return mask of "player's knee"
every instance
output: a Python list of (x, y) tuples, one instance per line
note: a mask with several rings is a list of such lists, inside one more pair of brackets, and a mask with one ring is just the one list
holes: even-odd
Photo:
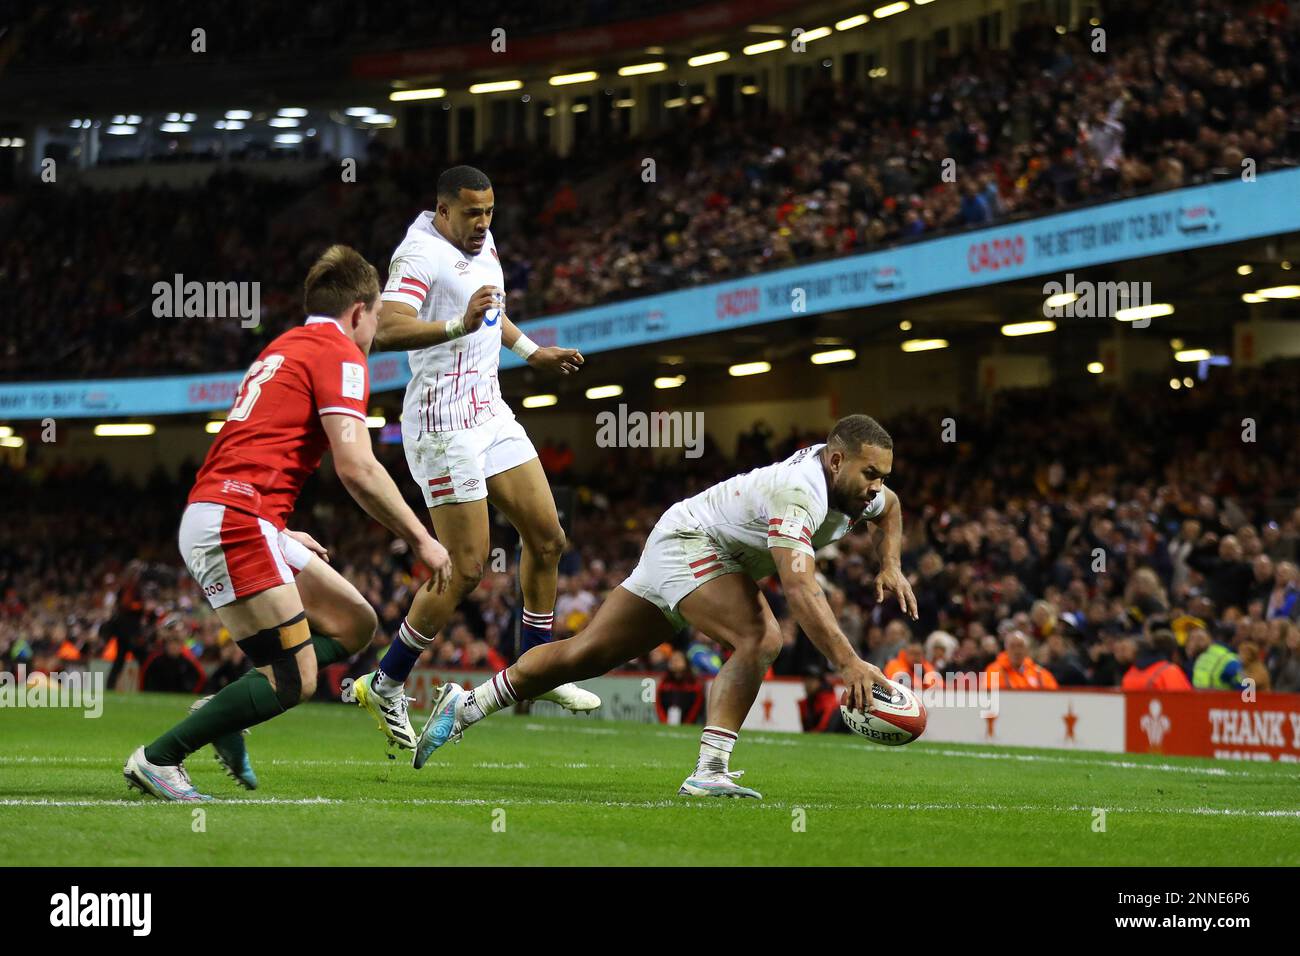
[(776, 660), (783, 648), (783, 638), (779, 628), (771, 628), (766, 630), (758, 644), (758, 656), (759, 662), (764, 669), (770, 667)]
[(558, 525), (544, 533), (536, 535), (527, 541), (528, 548), (539, 561), (557, 565), (567, 545), (566, 533)]
[(352, 608), (347, 647), (351, 652), (355, 653), (368, 647), (377, 632), (379, 623), (377, 614), (367, 601)]
[(456, 593), (457, 598), (463, 598), (476, 589), (481, 581), (485, 570), (485, 561), (483, 556), (475, 554), (456, 555), (453, 559), (453, 570), (451, 586)]

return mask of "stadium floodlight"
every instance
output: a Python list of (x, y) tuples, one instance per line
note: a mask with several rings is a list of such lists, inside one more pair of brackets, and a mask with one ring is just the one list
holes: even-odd
[(0, 438), (0, 447), (7, 448), (21, 448), (25, 443), (24, 439), (19, 436), (9, 436)]
[(740, 93), (747, 96), (756, 94), (760, 92), (760, 88), (754, 84), (746, 84), (740, 87)]
[(899, 329), (905, 332), (910, 331), (913, 327), (913, 323), (909, 320), (902, 320), (899, 324)]
[(569, 85), (593, 81), (599, 78), (599, 73), (595, 71), (582, 71), (576, 73), (555, 75), (548, 78), (548, 84), (552, 86), (558, 86)]
[[(276, 128), (296, 128), (300, 126), (300, 122), (297, 118), (281, 117), (273, 117), (267, 121), (269, 126)], [(368, 116), (367, 121), (370, 119)]]
[(1249, 304), (1258, 304), (1268, 302), (1269, 300), (1262, 296), (1255, 293), (1245, 293), (1241, 296), (1242, 302)]
[(208, 434), (218, 434), (221, 430), (225, 423), (224, 421), (210, 421), (205, 424), (205, 432)]
[(125, 124), (127, 117), (123, 114), (118, 114), (113, 117), (112, 122), (114, 124)]
[(1012, 337), (1039, 334), (1055, 331), (1056, 323), (1050, 320), (1037, 320), (1006, 324), (1001, 327), (1001, 333), (1005, 336)]
[(680, 374), (673, 376), (662, 376), (654, 378), (654, 387), (657, 389), (670, 389), (682, 386), (686, 380), (686, 376)]
[(374, 125), (393, 125), (396, 121), (395, 117), (389, 114), (375, 113), (362, 118), (363, 123)]
[(553, 117), (557, 115), (557, 110), (553, 107), (547, 107), (543, 112), (544, 117)]
[(274, 144), (277, 146), (292, 146), (300, 144), (303, 138), (301, 134), (297, 133), (287, 133), (283, 134), (279, 134), (274, 137)]
[(530, 409), (554, 406), (558, 403), (558, 397), (553, 394), (538, 394), (524, 397), (522, 401), (523, 407)]
[(614, 101), (614, 108), (631, 108), (635, 106), (636, 102), (635, 98), (623, 98)]
[(1190, 376), (1183, 379), (1183, 383), (1184, 387), (1190, 389), (1194, 387), (1194, 381)]
[(765, 361), (754, 361), (756, 362), (741, 363), (730, 366), (729, 370), (729, 374), (734, 377), (742, 377), (766, 373), (771, 370), (771, 366), (769, 362)]
[(424, 89), (398, 90), (391, 92), (388, 99), (392, 102), (401, 102), (443, 98), (446, 94), (445, 88), (435, 87)]
[(855, 350), (850, 348), (841, 348), (815, 353), (810, 356), (811, 364), (822, 365), (851, 361), (855, 359), (857, 354)]
[(197, 114), (192, 112), (188, 112), (182, 115), (182, 122), (192, 123), (197, 120)]
[(382, 415), (371, 415), (366, 417), (365, 421), (368, 429), (382, 429), (387, 423), (386, 417)]
[(571, 112), (575, 114), (579, 114), (587, 112), (589, 108), (588, 103), (574, 103), (571, 107)]
[(1253, 267), (1249, 264), (1243, 264), (1238, 266), (1236, 271), (1239, 276), (1249, 276), (1254, 272)]
[(1130, 322), (1171, 315), (1175, 311), (1172, 305), (1166, 303), (1143, 306), (1139, 306), (1117, 310), (1114, 316), (1117, 321)]
[(165, 120), (168, 122), (181, 122), (181, 114), (177, 112), (167, 113)]
[(1105, 370), (1104, 364), (1098, 361), (1094, 361), (1087, 364), (1087, 371), (1092, 374), (1102, 374)]
[(12, 437), (14, 433), (12, 426), (0, 426), (0, 438), (5, 438)]
[(915, 5), (919, 6), (928, 4), (934, 2), (934, 0), (914, 0)]
[(137, 114), (132, 114), (127, 117), (126, 122), (131, 125), (138, 125), (142, 123), (142, 117)]
[[(1288, 260), (1283, 260), (1280, 264), (1281, 269), (1289, 272), (1292, 268), (1292, 263)], [(87, 119), (86, 124), (90, 123)]]
[(752, 24), (746, 28), (747, 32), (763, 34), (784, 34), (785, 30), (782, 26), (773, 24)]
[(689, 102), (693, 105), (703, 105), (706, 101), (706, 97), (700, 94), (690, 96)]
[(10, 145), (14, 148), (23, 148), (25, 145), (25, 139), (19, 137), (17, 138), (13, 138)]
[(308, 114), (308, 110), (304, 108), (283, 107), (278, 110), (278, 116), (289, 118), (305, 118)]
[(246, 124), (240, 120), (231, 120), (227, 121), (217, 121), (216, 128), (228, 131), (244, 129)]
[(1285, 299), (1300, 298), (1300, 285), (1288, 285), (1284, 286), (1264, 288), (1256, 290), (1256, 294), (1266, 299)]
[(1169, 383), (1171, 389), (1176, 390), (1181, 389), (1181, 382), (1176, 378), (1172, 378)]
[(946, 339), (914, 339), (904, 341), (900, 346), (901, 350), (905, 352), (917, 352), (947, 348), (949, 344)]
[(687, 101), (684, 97), (676, 97), (664, 101), (662, 105), (667, 109), (673, 109), (681, 107), (685, 105)]
[(872, 11), (872, 15), (877, 19), (882, 19), (905, 11), (909, 8), (910, 4), (904, 0), (898, 0), (898, 2), (890, 3)]
[(251, 111), (240, 109), (233, 109), (225, 112), (224, 117), (228, 120), (251, 120), (253, 115)]
[(687, 65), (691, 67), (698, 67), (726, 61), (730, 58), (730, 53), (726, 51), (718, 51), (694, 56), (687, 59)]
[(1184, 363), (1198, 362), (1206, 360), (1212, 357), (1212, 353), (1207, 349), (1202, 348), (1198, 349), (1186, 349), (1178, 351), (1174, 353), (1174, 359), (1179, 362)]
[(617, 70), (618, 75), (624, 77), (648, 74), (653, 73), (662, 72), (667, 69), (667, 63), (660, 61), (653, 61), (644, 63), (628, 65)]
[(846, 31), (865, 24), (871, 19), (865, 14), (859, 14), (837, 21), (834, 28), (838, 31)]
[(1075, 301), (1079, 298), (1078, 294), (1074, 292), (1063, 292), (1048, 297), (1045, 303), (1046, 308), (1061, 308)]
[(106, 131), (106, 135), (134, 135), (137, 131), (136, 127), (126, 125), (114, 124), (108, 127)]
[(829, 36), (833, 32), (830, 27), (824, 26), (804, 31), (798, 38), (806, 43), (811, 42)]
[(506, 80), (500, 81), (477, 83), (470, 86), (468, 91), (472, 94), (484, 94), (520, 90), (523, 86), (522, 80)]
[(178, 122), (169, 122), (160, 124), (159, 131), (166, 133), (182, 133), (190, 131), (190, 124)]
[(745, 55), (750, 56), (758, 55), (782, 49), (787, 45), (784, 39), (775, 40), (765, 41), (745, 46), (742, 51)]
[(96, 437), (140, 437), (153, 435), (157, 429), (153, 424), (143, 423), (102, 423), (94, 426), (93, 433)]
[(622, 385), (608, 385), (591, 387), (586, 390), (585, 395), (588, 399), (596, 400), (615, 397), (621, 395), (623, 391)]

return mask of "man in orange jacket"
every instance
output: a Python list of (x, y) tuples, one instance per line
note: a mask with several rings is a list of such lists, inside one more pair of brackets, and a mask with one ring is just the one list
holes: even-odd
[(941, 676), (924, 656), (924, 647), (920, 641), (913, 639), (900, 649), (897, 655), (886, 663), (883, 670), (886, 677), (909, 687), (915, 686), (915, 670), (919, 667), (922, 672), (922, 684), (923, 688), (936, 687), (943, 688), (943, 681)]
[(1124, 676), (1121, 685), (1124, 690), (1156, 690), (1161, 691), (1192, 690), (1192, 686), (1184, 671), (1172, 661), (1177, 647), (1177, 640), (1173, 632), (1168, 630), (1158, 630), (1151, 635), (1150, 649), (1140, 654)]
[(1029, 642), (1023, 631), (1014, 630), (1008, 633), (1004, 643), (1004, 651), (984, 670), (990, 688), (1000, 687), (1004, 689), (1034, 689), (1059, 690), (1056, 680), (1048, 670), (1036, 664), (1028, 655)]

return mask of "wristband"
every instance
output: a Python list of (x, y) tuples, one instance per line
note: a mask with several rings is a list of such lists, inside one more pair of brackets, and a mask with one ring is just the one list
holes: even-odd
[(540, 347), (520, 331), (519, 336), (515, 343), (511, 346), (511, 350), (526, 362)]
[(445, 328), (445, 332), (447, 340), (451, 340), (462, 337), (466, 334), (463, 317), (459, 317), (446, 321)]

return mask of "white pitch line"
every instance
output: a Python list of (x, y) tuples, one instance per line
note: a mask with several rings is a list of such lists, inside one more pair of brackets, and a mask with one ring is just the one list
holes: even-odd
[[(756, 810), (785, 811), (793, 807), (809, 810), (853, 811), (894, 810), (913, 812), (1092, 813), (1099, 808), (1107, 812), (1159, 815), (1300, 819), (1300, 809), (1274, 809), (1252, 810), (1206, 807), (1174, 808), (1038, 805), (1012, 805), (988, 803), (865, 803), (858, 807), (831, 804), (767, 802), (747, 805)], [(388, 799), (382, 798), (339, 799), (317, 797), (296, 799), (266, 798), (235, 799), (185, 804), (189, 806), (307, 806), (330, 805), (502, 807), (512, 806), (533, 807), (545, 806), (622, 808), (629, 809), (701, 808), (726, 806), (731, 804), (673, 799), (650, 801), (583, 801), (535, 799), (433, 798)], [(123, 800), (119, 799), (53, 800), (30, 798), (0, 799), (0, 806), (63, 808), (106, 807), (140, 808), (174, 806), (157, 800)]]

